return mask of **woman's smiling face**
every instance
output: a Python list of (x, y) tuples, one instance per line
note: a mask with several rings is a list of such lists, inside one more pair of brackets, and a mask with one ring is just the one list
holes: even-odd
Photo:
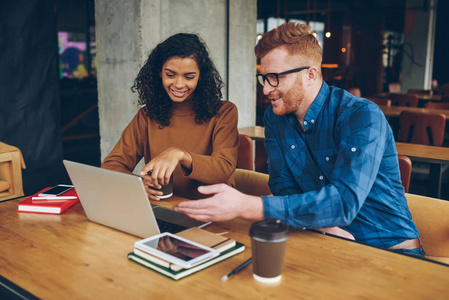
[(172, 101), (177, 102), (183, 102), (187, 99), (191, 100), (198, 83), (200, 72), (196, 62), (193, 58), (187, 57), (189, 58), (172, 57), (164, 63), (161, 73), (163, 86)]

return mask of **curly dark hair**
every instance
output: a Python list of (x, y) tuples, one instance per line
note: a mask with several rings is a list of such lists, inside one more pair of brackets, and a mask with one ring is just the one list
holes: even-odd
[(141, 69), (131, 88), (133, 92), (138, 92), (139, 96), (139, 104), (146, 105), (146, 111), (148, 116), (155, 119), (161, 128), (170, 124), (172, 102), (164, 88), (160, 74), (163, 66), (166, 61), (174, 57), (187, 58), (193, 58), (197, 63), (200, 73), (198, 83), (193, 95), (193, 110), (195, 113), (195, 120), (198, 125), (208, 121), (217, 114), (221, 106), (221, 101), (222, 96), (221, 89), (224, 84), (214, 64), (209, 56), (206, 44), (195, 34), (178, 33), (170, 37), (156, 46)]

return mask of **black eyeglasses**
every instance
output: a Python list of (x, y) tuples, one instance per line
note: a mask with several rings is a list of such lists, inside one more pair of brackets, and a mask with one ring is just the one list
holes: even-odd
[(267, 80), (269, 84), (273, 87), (275, 87), (279, 86), (279, 76), (282, 75), (298, 72), (302, 71), (302, 70), (310, 68), (311, 67), (300, 67), (302, 68), (298, 68), (290, 70), (280, 73), (268, 73), (264, 75), (262, 74), (256, 74), (256, 76), (260, 84), (263, 86), (265, 85), (265, 80)]

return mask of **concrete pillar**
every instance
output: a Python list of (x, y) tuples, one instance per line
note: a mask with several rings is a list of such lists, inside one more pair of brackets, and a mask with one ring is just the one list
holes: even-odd
[(223, 96), (236, 104), (239, 110), (239, 127), (253, 126), (255, 122), (256, 94), (256, 59), (253, 52), (256, 41), (257, 0), (95, 0), (99, 112), (102, 161), (117, 141), (122, 131), (138, 110), (137, 94), (132, 93), (130, 89), (139, 70), (154, 47), (169, 36), (179, 32), (196, 33), (200, 35), (209, 47), (211, 56), (226, 85), (223, 90)]
[(404, 45), (403, 47), (401, 91), (406, 93), (410, 88), (419, 89), (431, 89), (431, 84), (433, 67), (434, 47), (436, 16), (436, 8), (437, 0), (424, 1), (420, 0), (406, 0), (406, 11), (404, 31)]
[(257, 41), (256, 25), (257, 21), (257, 0), (252, 0), (248, 1), (244, 0), (229, 0), (230, 4), (229, 13), (229, 56), (228, 60), (229, 64), (228, 72), (229, 76), (228, 89), (229, 100), (237, 105), (239, 112), (239, 128), (251, 126), (255, 126), (256, 116), (256, 63), (256, 58), (253, 51)]

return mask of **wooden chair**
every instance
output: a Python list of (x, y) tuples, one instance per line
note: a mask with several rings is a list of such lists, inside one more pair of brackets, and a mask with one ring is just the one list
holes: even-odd
[(410, 181), (412, 169), (412, 163), (410, 159), (407, 156), (403, 155), (398, 155), (399, 166), (401, 179), (402, 185), (403, 186), (406, 193), (408, 193), (410, 184)]
[(240, 143), (239, 145), (237, 161), (237, 168), (249, 170), (253, 171), (254, 169), (253, 148), (253, 144), (251, 139), (248, 135), (240, 134), (239, 135)]
[(400, 141), (405, 142), (419, 144), (439, 146), (443, 144), (446, 119), (443, 114), (426, 112), (414, 112), (405, 110), (401, 112), (399, 120), (400, 124)]
[(237, 168), (232, 176), (234, 180), (236, 185), (236, 189), (243, 193), (256, 196), (267, 195), (271, 195), (271, 192), (269, 188), (268, 183), (269, 176), (270, 175), (254, 171), (246, 170)]
[(391, 101), (393, 106), (401, 106), (414, 107), (418, 107), (418, 96), (415, 94), (392, 93), (391, 93), (390, 96)]
[[(413, 112), (405, 110), (400, 114), (399, 123), (400, 121), (400, 131), (399, 140), (403, 142), (436, 146), (442, 146), (444, 139), (445, 126), (446, 120), (444, 114), (425, 112)], [(442, 185), (442, 173), (444, 172), (444, 168), (440, 168), (433, 164), (431, 164), (427, 167), (428, 164), (424, 163), (418, 163), (414, 169), (429, 169), (429, 174), (428, 181), (430, 186), (437, 181), (438, 188), (437, 192), (434, 196), (440, 198)]]
[(406, 194), (408, 206), (412, 216), (412, 218), (421, 236), (421, 241), (426, 252), (426, 258), (449, 264), (449, 203), (448, 201), (422, 196), (411, 194)]
[(424, 104), (424, 108), (434, 109), (438, 109), (449, 110), (449, 102), (428, 102)]
[(438, 86), (436, 90), (436, 93), (444, 96), (449, 96), (449, 83), (445, 83), (445, 84)]
[(368, 97), (365, 98), (375, 103), (379, 106), (385, 106), (390, 107), (391, 105), (391, 100), (386, 98)]
[(399, 82), (392, 82), (394, 83), (389, 83), (388, 85), (388, 89), (389, 93), (401, 93), (401, 86)]
[(22, 176), (22, 168), (25, 168), (25, 164), (23, 160), (22, 155), (19, 149), (13, 146), (0, 142), (0, 200), (5, 200), (14, 198), (19, 197), (24, 195), (23, 191)]
[(433, 91), (432, 90), (418, 89), (410, 89), (406, 92), (409, 94), (427, 95), (433, 95)]
[(360, 88), (356, 87), (352, 87), (354, 88), (350, 88), (349, 91), (352, 95), (357, 97), (361, 97), (361, 92)]
[[(429, 102), (425, 103), (424, 108), (432, 109), (449, 110), (449, 102), (445, 102), (441, 101), (443, 102)], [(448, 147), (449, 145), (449, 127), (446, 127), (445, 130), (444, 140), (442, 146), (444, 147)]]

